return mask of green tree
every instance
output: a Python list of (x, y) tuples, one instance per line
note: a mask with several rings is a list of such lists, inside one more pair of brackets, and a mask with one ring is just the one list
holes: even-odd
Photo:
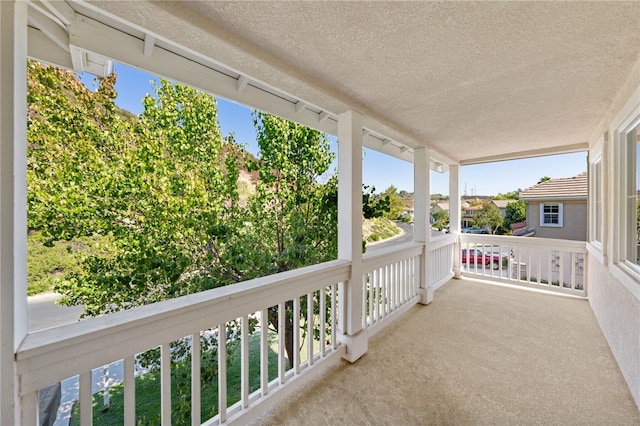
[(71, 72), (29, 61), (27, 98), (28, 104), (27, 138), (28, 144), (27, 178), (28, 192), (28, 225), (30, 230), (41, 230), (47, 238), (46, 246), (57, 240), (108, 232), (109, 222), (113, 212), (107, 203), (126, 159), (113, 157), (115, 152), (126, 152), (132, 141), (132, 120), (120, 112), (115, 105), (114, 75), (98, 79), (99, 85), (97, 92), (92, 92), (85, 88)]
[(214, 97), (162, 79), (156, 89), (157, 98), (149, 95), (143, 99), (144, 110), (132, 132), (133, 141), (117, 151), (109, 150), (104, 173), (108, 175), (100, 208), (89, 207), (100, 226), (93, 227), (94, 232), (105, 232), (115, 236), (111, 256), (93, 256), (84, 260), (84, 272), (72, 274), (58, 289), (63, 295), (62, 304), (85, 305), (85, 314), (92, 316), (167, 299), (192, 292), (223, 285), (227, 283), (211, 274), (225, 254), (225, 244), (229, 227), (219, 224), (234, 221), (233, 207), (237, 204), (238, 195), (236, 187), (238, 171), (233, 156), (225, 156), (224, 145), (216, 118), (216, 105)]
[(494, 197), (492, 198), (495, 200), (518, 200), (519, 198), (520, 189), (519, 189), (515, 191), (508, 192), (505, 194), (500, 193)]
[(396, 187), (392, 185), (383, 192), (378, 198), (381, 199), (387, 199), (389, 204), (389, 210), (384, 216), (391, 220), (398, 220), (405, 209), (406, 208), (405, 203), (401, 196), (399, 195)]
[(512, 224), (526, 221), (526, 205), (524, 201), (518, 200), (507, 205), (505, 211), (505, 216), (503, 226), (508, 229)]
[(435, 226), (440, 229), (442, 229), (446, 228), (446, 227), (449, 222), (449, 211), (445, 210), (438, 209), (434, 210), (432, 214), (433, 218), (435, 221), (434, 226)]
[(502, 225), (503, 221), (500, 211), (493, 203), (489, 202), (484, 202), (483, 207), (476, 215), (473, 220), (475, 226), (482, 228), (489, 229), (493, 235), (499, 228)]
[(551, 178), (547, 176), (543, 176), (545, 177), (540, 178), (538, 182), (536, 183), (539, 184), (545, 182), (549, 180), (551, 180)]
[[(329, 177), (327, 183), (321, 183), (320, 178), (326, 175), (333, 159), (328, 139), (323, 133), (265, 113), (254, 112), (254, 123), (257, 131), (260, 156), (257, 166), (260, 176), (255, 195), (250, 202), (250, 213), (253, 235), (257, 242), (252, 257), (254, 267), (262, 276), (332, 260), (337, 257), (337, 180), (335, 175)], [(285, 303), (285, 347), (291, 367), (294, 355), (293, 332), (296, 322), (306, 322), (305, 315), (298, 319), (293, 318), (293, 301)], [(278, 313), (275, 307), (269, 310), (268, 318), (272, 329), (279, 332)], [(303, 312), (310, 301), (303, 297)], [(320, 297), (316, 292), (314, 299)]]

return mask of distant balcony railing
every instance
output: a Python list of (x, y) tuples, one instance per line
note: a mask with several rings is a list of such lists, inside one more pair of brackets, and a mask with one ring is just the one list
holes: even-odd
[(567, 240), (527, 237), (499, 236), (476, 234), (460, 234), (462, 272), (465, 276), (499, 281), (522, 286), (585, 297), (587, 296), (585, 277), (587, 256), (585, 242)]

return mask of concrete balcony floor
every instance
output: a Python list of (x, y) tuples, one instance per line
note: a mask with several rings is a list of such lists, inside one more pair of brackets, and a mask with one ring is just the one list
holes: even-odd
[(452, 280), (435, 293), (434, 302), (428, 306), (419, 305), (369, 340), (369, 352), (355, 364), (342, 363), (339, 367), (277, 406), (255, 423), (262, 425), (335, 425), (342, 424), (365, 425), (418, 425), (429, 424), (474, 425), (478, 424), (607, 425), (640, 425), (640, 414), (602, 334), (587, 301), (526, 291), (467, 280)]

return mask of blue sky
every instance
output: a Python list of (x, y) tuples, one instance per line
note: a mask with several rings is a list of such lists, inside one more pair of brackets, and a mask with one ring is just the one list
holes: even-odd
[[(555, 178), (574, 176), (587, 170), (586, 152), (469, 166), (462, 166), (460, 174), (461, 195), (495, 195), (529, 187), (536, 184), (543, 175)], [(393, 184), (398, 190), (413, 191), (413, 168), (411, 164), (366, 148), (363, 155), (363, 181), (366, 185), (374, 186), (379, 193)], [(151, 81), (154, 77), (148, 74), (116, 63), (115, 70), (118, 76), (116, 87), (118, 94), (116, 102), (120, 107), (138, 115), (143, 110), (141, 100), (147, 93), (154, 93)], [(256, 132), (253, 126), (250, 109), (218, 97), (218, 118), (223, 136), (233, 131), (237, 142), (245, 144), (249, 153), (257, 154)], [(448, 194), (448, 174), (431, 173), (431, 193)], [(85, 73), (81, 78), (87, 87), (95, 90), (94, 77)], [(335, 138), (331, 137), (333, 149), (336, 149)]]

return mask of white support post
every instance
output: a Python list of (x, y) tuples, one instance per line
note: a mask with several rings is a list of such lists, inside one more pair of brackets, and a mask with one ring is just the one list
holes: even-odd
[[(21, 424), (37, 417), (36, 413), (22, 413), (15, 367), (15, 353), (27, 332), (27, 288), (26, 207), (27, 203), (26, 184), (26, 94), (27, 82), (26, 71), (27, 49), (27, 1), (0, 1), (0, 409), (0, 424), (5, 425)], [(24, 405), (33, 408), (33, 404), (28, 402)]]
[[(459, 172), (460, 166), (456, 164), (449, 166), (449, 175), (450, 221), (450, 233), (456, 236), (460, 236), (461, 226), (461, 203), (459, 177)], [(461, 278), (461, 261), (460, 246), (459, 241), (455, 244), (454, 253), (454, 274), (455, 278)]]
[(424, 243), (424, 250), (420, 266), (420, 279), (419, 283), (421, 296), (420, 303), (425, 305), (429, 303), (433, 300), (433, 290), (429, 281), (428, 276), (430, 256), (429, 250), (430, 230), (430, 150), (427, 148), (414, 148), (414, 242), (420, 243)]
[(347, 351), (345, 358), (350, 362), (354, 362), (362, 356), (368, 350), (368, 338), (366, 332), (362, 330), (363, 305), (362, 274), (362, 132), (362, 115), (354, 111), (347, 111), (339, 116), (338, 133), (338, 258), (351, 261), (351, 278), (340, 286), (339, 302), (342, 306), (341, 312), (346, 325), (340, 334), (340, 340), (346, 345)]

